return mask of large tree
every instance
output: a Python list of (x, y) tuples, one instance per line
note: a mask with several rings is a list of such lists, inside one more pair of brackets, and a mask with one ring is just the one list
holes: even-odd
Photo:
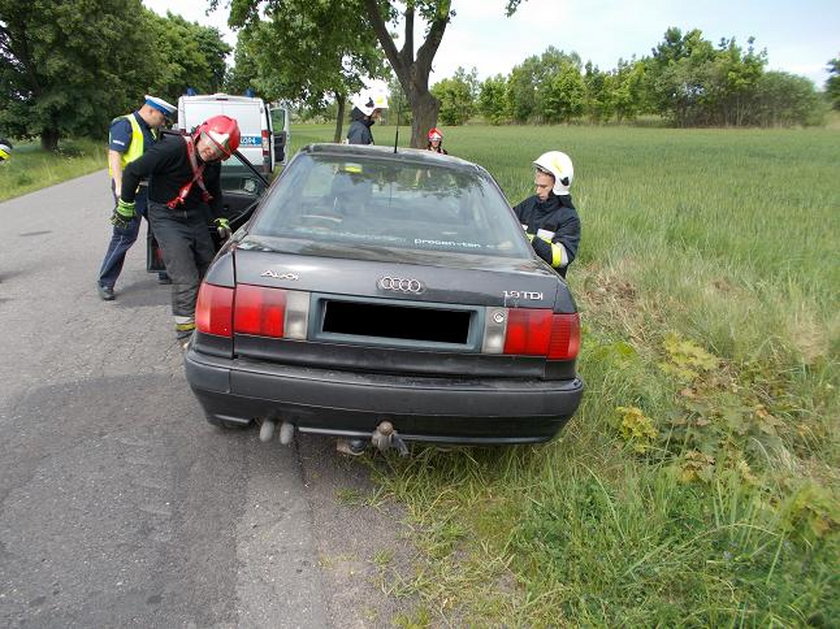
[(368, 31), (359, 28), (359, 15), (343, 10), (339, 0), (314, 1), (310, 0), (279, 0), (266, 3), (263, 11), (255, 11), (257, 3), (250, 0), (232, 0), (229, 24), (241, 29), (236, 53), (236, 65), (230, 84), (251, 87), (266, 99), (295, 101), (315, 111), (323, 107), (328, 96), (338, 103), (336, 141), (340, 138), (344, 107), (348, 95), (362, 89), (364, 77), (387, 78), (387, 66), (378, 47)]
[(115, 112), (130, 109), (149, 84), (153, 69), (145, 64), (152, 55), (152, 39), (145, 28), (145, 8), (136, 0), (0, 0), (0, 128), (11, 135), (40, 137), (42, 146), (50, 151), (55, 149), (62, 134), (100, 134)]
[[(289, 14), (302, 21), (312, 21), (313, 14), (329, 9), (321, 23), (329, 29), (332, 20), (353, 20), (348, 26), (351, 32), (377, 40), (406, 95), (412, 111), (412, 145), (416, 147), (424, 146), (426, 131), (437, 123), (439, 102), (430, 92), (429, 81), (432, 65), (447, 26), (454, 13), (451, 8), (452, 0), (406, 0), (402, 2), (387, 0), (309, 0), (305, 2), (298, 0), (231, 0), (231, 26), (238, 27), (260, 19), (260, 13)], [(418, 17), (426, 23), (425, 38), (419, 46), (415, 46), (414, 27)], [(403, 22), (402, 46), (398, 48), (396, 42), (397, 36), (389, 29)], [(506, 4), (508, 16), (515, 11), (521, 0), (508, 0)], [(211, 7), (215, 7), (220, 0), (210, 0)]]
[(174, 99), (191, 87), (200, 93), (214, 93), (222, 90), (226, 72), (226, 58), (232, 49), (223, 39), (218, 29), (201, 25), (195, 22), (189, 22), (182, 17), (168, 12), (166, 17), (161, 17), (150, 11), (146, 14), (155, 40), (154, 59), (148, 66), (152, 71), (148, 73), (152, 83), (151, 89), (157, 94)]

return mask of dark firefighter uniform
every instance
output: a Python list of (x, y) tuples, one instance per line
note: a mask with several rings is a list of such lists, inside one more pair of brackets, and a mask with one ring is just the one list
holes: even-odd
[(167, 271), (172, 281), (172, 311), (175, 318), (176, 332), (180, 338), (188, 336), (195, 327), (194, 318), (197, 295), (200, 283), (215, 253), (209, 227), (214, 218), (223, 218), (220, 179), (221, 162), (203, 163), (196, 150), (194, 156), (199, 167), (203, 166), (202, 176), (206, 192), (198, 185), (190, 185), (195, 176), (187, 144), (181, 136), (169, 135), (157, 143), (138, 159), (128, 164), (123, 176), (121, 199), (128, 202), (133, 201), (138, 181), (148, 177), (148, 218), (155, 236), (160, 246)]
[(575, 259), (580, 239), (580, 222), (578, 214), (569, 195), (558, 196), (551, 192), (547, 200), (542, 202), (537, 195), (528, 198), (512, 208), (526, 232), (537, 255), (550, 265), (564, 278), (568, 265)]

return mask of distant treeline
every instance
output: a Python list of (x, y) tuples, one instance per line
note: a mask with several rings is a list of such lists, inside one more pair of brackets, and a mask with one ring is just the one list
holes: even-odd
[(829, 103), (807, 78), (779, 71), (766, 71), (767, 50), (755, 51), (751, 37), (745, 50), (732, 39), (722, 39), (716, 47), (696, 29), (683, 34), (678, 28), (670, 28), (649, 57), (628, 61), (620, 60), (615, 69), (604, 72), (590, 62), (583, 64), (577, 53), (566, 53), (550, 46), (542, 55), (527, 58), (506, 76), (499, 74), (479, 83), (476, 70), (467, 73), (462, 67), (451, 77), (438, 82), (431, 91), (441, 102), (439, 121), (446, 125), (459, 125), (478, 114), (491, 124), (524, 123), (547, 124), (583, 121), (598, 123), (631, 121), (642, 115), (657, 115), (676, 127), (717, 126), (758, 127), (822, 125)]

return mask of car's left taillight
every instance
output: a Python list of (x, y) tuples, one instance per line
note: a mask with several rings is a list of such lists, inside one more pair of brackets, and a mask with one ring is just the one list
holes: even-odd
[(555, 313), (547, 309), (511, 308), (491, 308), (487, 314), (484, 335), (483, 352), (488, 353), (500, 353), (508, 355), (543, 356), (550, 360), (573, 360), (577, 357), (580, 345), (580, 326), (578, 313)]

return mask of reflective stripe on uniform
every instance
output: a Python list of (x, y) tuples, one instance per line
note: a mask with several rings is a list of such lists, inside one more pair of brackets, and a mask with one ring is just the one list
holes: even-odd
[[(568, 253), (562, 244), (551, 242), (550, 237), (549, 236), (539, 233), (544, 231), (539, 229), (538, 234), (539, 238), (551, 246), (551, 266), (555, 268), (560, 268), (568, 265), (569, 261)], [(551, 237), (553, 237), (555, 233), (551, 232)]]
[(195, 329), (195, 323), (193, 317), (184, 316), (178, 315), (174, 316), (175, 321), (175, 325), (176, 331), (181, 332), (189, 332)]
[[(120, 153), (121, 168), (125, 171), (127, 164), (139, 158), (144, 153), (144, 139), (141, 127), (134, 114), (132, 113), (114, 119), (112, 123), (121, 118), (127, 119), (130, 124), (132, 132), (131, 141), (127, 151)], [(109, 162), (109, 175), (113, 176), (112, 168)], [(154, 130), (151, 130), (152, 136), (156, 137)]]

